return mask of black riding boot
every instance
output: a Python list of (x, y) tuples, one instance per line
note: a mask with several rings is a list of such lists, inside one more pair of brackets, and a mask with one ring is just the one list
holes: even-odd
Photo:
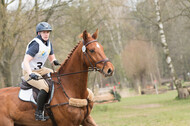
[(50, 118), (48, 117), (50, 116), (44, 116), (43, 107), (44, 109), (45, 102), (47, 98), (48, 94), (45, 90), (41, 89), (43, 90), (40, 90), (40, 91), (37, 98), (37, 108), (35, 114), (35, 116), (36, 120), (45, 121)]

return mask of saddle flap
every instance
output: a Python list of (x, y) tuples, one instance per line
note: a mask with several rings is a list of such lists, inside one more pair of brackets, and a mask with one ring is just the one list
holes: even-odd
[(37, 104), (33, 97), (32, 93), (33, 95), (33, 93), (32, 89), (25, 90), (21, 89), (20, 88), (19, 94), (19, 98), (24, 101), (31, 102), (35, 104)]

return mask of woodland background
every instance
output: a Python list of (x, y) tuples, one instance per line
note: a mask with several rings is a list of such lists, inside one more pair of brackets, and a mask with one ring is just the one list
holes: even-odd
[[(155, 5), (153, 0), (71, 0), (30, 0), (26, 1), (22, 0), (1, 0), (0, 3), (0, 88), (11, 86), (19, 86), (20, 78), (22, 75), (21, 65), (28, 42), (32, 40), (36, 35), (35, 29), (37, 24), (42, 21), (48, 22), (53, 28), (50, 39), (53, 43), (55, 55), (60, 62), (63, 62), (72, 49), (81, 39), (79, 36), (85, 29), (92, 34), (98, 27), (99, 33), (98, 41), (104, 46), (105, 53), (115, 66), (115, 72), (113, 76), (105, 79), (100, 73), (89, 73), (89, 86), (95, 85), (101, 87), (105, 87), (106, 84), (112, 85), (116, 85), (119, 83), (121, 87), (136, 88), (138, 83), (143, 88), (155, 82), (154, 80), (160, 84), (165, 80), (170, 80), (171, 78), (169, 69), (167, 65), (160, 40), (159, 30), (156, 19)], [(187, 81), (190, 79), (188, 72), (190, 72), (190, 42), (189, 38), (190, 34), (190, 0), (160, 0), (161, 15), (170, 54), (178, 77), (182, 80)], [(51, 67), (50, 63), (46, 63), (47, 67)]]

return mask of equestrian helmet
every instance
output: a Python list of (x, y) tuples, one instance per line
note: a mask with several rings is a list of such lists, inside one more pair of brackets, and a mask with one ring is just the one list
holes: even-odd
[(38, 32), (45, 31), (52, 31), (52, 27), (46, 22), (40, 22), (36, 27), (36, 32), (38, 35)]

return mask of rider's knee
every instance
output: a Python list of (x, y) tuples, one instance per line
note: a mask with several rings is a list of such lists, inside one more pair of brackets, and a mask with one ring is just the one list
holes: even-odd
[(45, 90), (48, 94), (49, 91), (49, 87), (47, 86), (43, 86), (41, 89)]

